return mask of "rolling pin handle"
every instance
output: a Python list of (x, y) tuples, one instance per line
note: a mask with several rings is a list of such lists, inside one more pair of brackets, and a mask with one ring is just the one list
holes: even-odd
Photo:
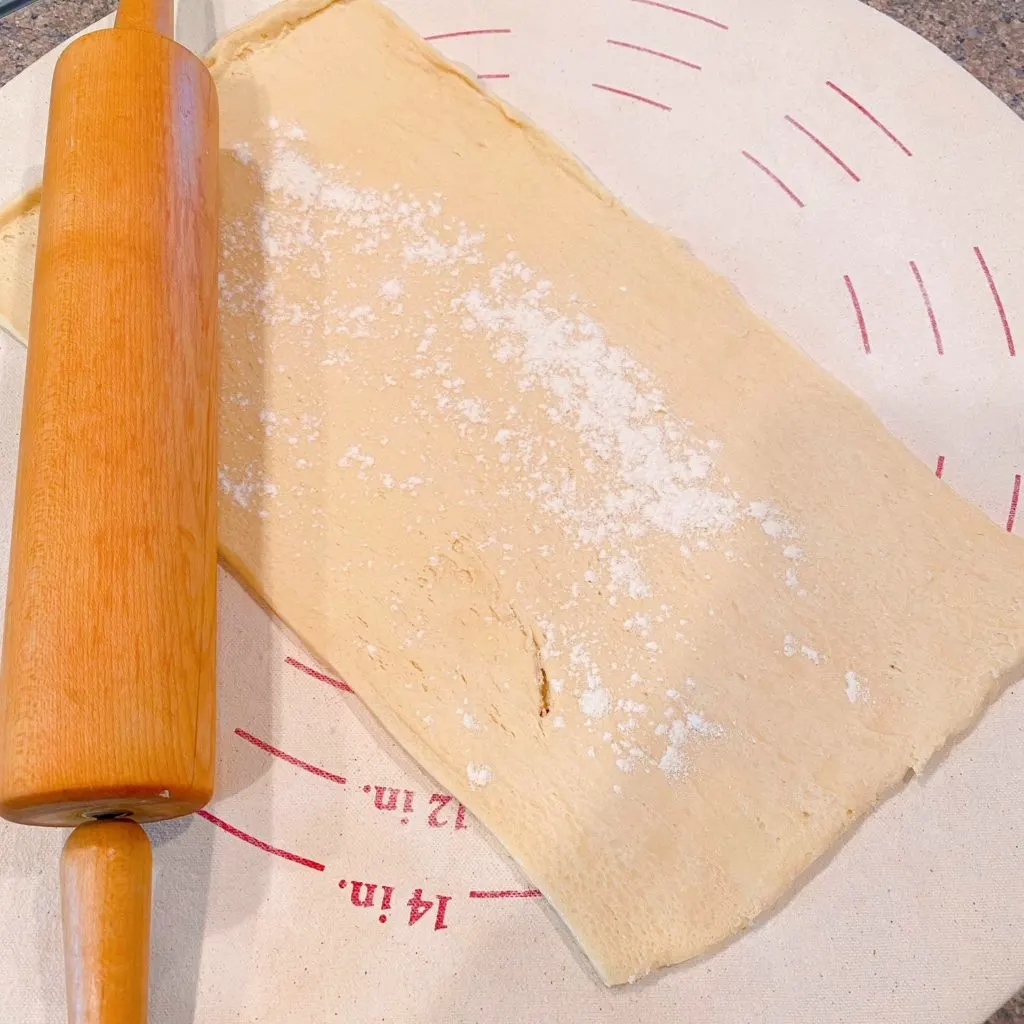
[(140, 825), (126, 820), (102, 820), (77, 827), (66, 842), (61, 861), (61, 895), (69, 1024), (147, 1024), (152, 853), (149, 839)]
[(151, 31), (169, 37), (173, 37), (173, 0), (120, 0), (118, 11), (115, 20), (115, 28)]

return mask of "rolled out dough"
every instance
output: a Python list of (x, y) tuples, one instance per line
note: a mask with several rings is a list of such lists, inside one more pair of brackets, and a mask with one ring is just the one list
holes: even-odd
[[(224, 557), (322, 659), (344, 675), (393, 735), (498, 836), (567, 922), (607, 983), (617, 983), (698, 954), (743, 929), (908, 772), (919, 769), (1021, 670), (1024, 550), (938, 481), (883, 428), (864, 405), (750, 312), (733, 290), (670, 237), (624, 209), (555, 144), (440, 58), (373, 0), (292, 0), (221, 42), (209, 58), (221, 99), (223, 200), (221, 540)], [(25, 338), (36, 207), (32, 195), (0, 220), (0, 315)]]

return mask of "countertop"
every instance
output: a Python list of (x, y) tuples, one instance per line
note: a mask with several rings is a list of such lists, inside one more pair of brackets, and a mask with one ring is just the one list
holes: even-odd
[[(969, 71), (1009, 105), (1019, 115), (1024, 118), (1024, 0), (866, 0), (875, 8), (889, 15), (931, 41)], [(113, 0), (42, 0), (0, 22), (0, 86), (64, 39), (97, 20), (115, 7)]]
[[(871, 5), (927, 38), (974, 75), (1020, 115), (1024, 118), (1024, 0), (865, 0)], [(114, 8), (113, 0), (42, 0), (0, 21), (0, 86), (73, 33), (94, 22)], [(1024, 1024), (1024, 990), (991, 1017), (987, 1024)]]

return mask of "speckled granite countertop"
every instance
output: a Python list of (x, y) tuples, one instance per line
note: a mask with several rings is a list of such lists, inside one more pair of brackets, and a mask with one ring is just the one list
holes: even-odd
[[(1024, 118), (1024, 0), (864, 0), (873, 7), (889, 15), (930, 40), (979, 79)], [(115, 0), (42, 0), (0, 21), (0, 86), (70, 35), (97, 20), (115, 7)]]
[[(864, 0), (931, 41), (979, 79), (1024, 119), (1024, 0)], [(101, 18), (116, 6), (114, 0), (42, 0), (0, 21), (0, 86), (73, 33)], [(994, 1015), (986, 1024), (1024, 1024), (1024, 990)], [(943, 1024), (938, 1020), (921, 1024)]]

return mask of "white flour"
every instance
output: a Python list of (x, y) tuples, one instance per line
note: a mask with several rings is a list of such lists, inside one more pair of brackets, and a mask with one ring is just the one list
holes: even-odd
[[(503, 481), (497, 493), (470, 495), (479, 508), (496, 513), (506, 496), (526, 497), (535, 511), (535, 544), (487, 536), (476, 545), (499, 579), (513, 579), (521, 559), (551, 560), (560, 544), (587, 561), (576, 578), (548, 580), (549, 600), (517, 609), (535, 630), (550, 698), (560, 703), (547, 736), (554, 742), (605, 743), (617, 768), (628, 773), (658, 769), (675, 779), (691, 770), (687, 747), (722, 740), (727, 731), (679, 698), (682, 679), (666, 679), (661, 664), (664, 650), (694, 647), (689, 623), (656, 592), (657, 563), (647, 554), (651, 538), (671, 538), (683, 565), (717, 550), (726, 564), (736, 561), (736, 552), (720, 540), (751, 521), (778, 547), (779, 577), (799, 600), (795, 565), (803, 559), (795, 528), (781, 509), (763, 498), (744, 499), (716, 468), (725, 443), (717, 439), (702, 440), (667, 408), (654, 376), (606, 336), (603, 326), (510, 251), (493, 261), (483, 233), (445, 219), (442, 196), (425, 198), (360, 186), (341, 167), (315, 166), (302, 154), (302, 128), (271, 123), (272, 147), (264, 162), (247, 146), (234, 153), (260, 180), (268, 201), (255, 212), (255, 224), (229, 223), (223, 229), (225, 256), (258, 244), (269, 272), (258, 288), (227, 257), (221, 284), (222, 308), (235, 317), (257, 312), (271, 349), (277, 336), (308, 352), (319, 373), (343, 372), (341, 388), (406, 389), (409, 416), (425, 431), (446, 422), (481, 464), (500, 467)], [(431, 502), (434, 465), (404, 476), (392, 471), (385, 436), (353, 443), (334, 467), (381, 494), (402, 494)], [(256, 467), (221, 467), (220, 487), (238, 506), (269, 516), (282, 496), (269, 490)], [(263, 409), (258, 422), (266, 438), (284, 430), (295, 451), (295, 468), (320, 472), (319, 422), (298, 423)], [(623, 639), (590, 635), (573, 609), (596, 599), (622, 609)], [(284, 299), (277, 275), (294, 271), (324, 283), (321, 294), (300, 304)], [(367, 344), (407, 354), (387, 371), (366, 376)], [(361, 256), (382, 254), (393, 275), (360, 281)], [(484, 379), (510, 381), (501, 402), (473, 392), (482, 371)], [(783, 651), (818, 664), (823, 659), (811, 645), (786, 635)], [(492, 769), (470, 763), (466, 775), (472, 786), (487, 785)], [(463, 726), (474, 732), (491, 727), (468, 711), (459, 711)], [(267, 352), (280, 375), (299, 372)], [(455, 316), (458, 338), (437, 326)], [(567, 727), (572, 704), (583, 732)], [(315, 503), (315, 483), (296, 497)], [(655, 695), (666, 693), (673, 704), (661, 709)], [(331, 267), (339, 252), (348, 253), (344, 267)], [(411, 651), (423, 630), (401, 642)]]
[(868, 692), (867, 688), (864, 684), (852, 670), (845, 673), (845, 690), (848, 701), (852, 704), (868, 701)]
[(493, 776), (493, 772), (490, 766), (486, 765), (478, 765), (471, 763), (467, 765), (467, 778), (470, 784), (474, 788), (481, 788), (489, 784), (492, 780)]

